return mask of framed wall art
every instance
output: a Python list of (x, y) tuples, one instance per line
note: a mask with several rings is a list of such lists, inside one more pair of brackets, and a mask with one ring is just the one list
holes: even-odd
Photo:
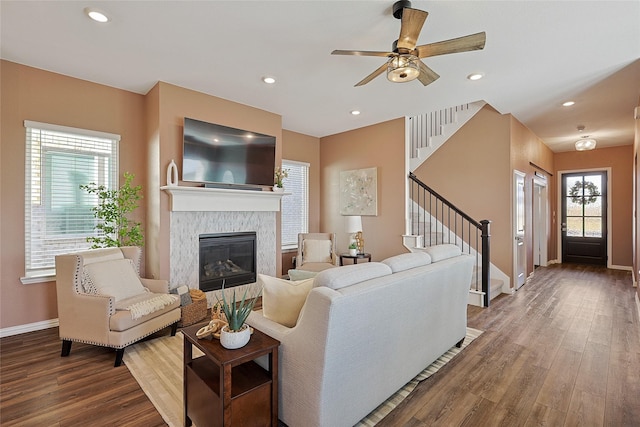
[(339, 181), (340, 201), (339, 206), (341, 215), (362, 215), (377, 216), (377, 167), (345, 171), (340, 172), (340, 183)]

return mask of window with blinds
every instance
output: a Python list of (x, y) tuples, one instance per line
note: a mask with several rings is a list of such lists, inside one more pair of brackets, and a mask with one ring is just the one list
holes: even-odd
[(118, 171), (118, 143), (121, 136), (111, 134), (29, 121), (25, 121), (26, 135), (25, 196), (25, 260), (26, 278), (55, 275), (55, 255), (89, 248), (91, 244), (86, 241), (87, 237), (96, 235), (94, 218), (92, 208), (98, 204), (98, 197), (80, 189), (81, 184), (95, 183), (111, 189), (117, 187)]
[(286, 192), (292, 194), (283, 196), (281, 206), (281, 239), (282, 249), (291, 249), (297, 247), (298, 239), (298, 233), (304, 233), (308, 232), (308, 205), (309, 193), (308, 189), (309, 173), (309, 164), (305, 163), (287, 160), (282, 160), (282, 168), (288, 171), (288, 177), (283, 179), (283, 185)]

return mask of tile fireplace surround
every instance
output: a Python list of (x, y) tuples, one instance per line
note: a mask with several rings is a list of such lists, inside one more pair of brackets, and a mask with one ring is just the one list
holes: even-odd
[[(187, 285), (193, 289), (198, 289), (198, 279), (199, 235), (203, 234), (248, 231), (255, 231), (257, 248), (256, 264), (258, 273), (276, 276), (276, 212), (280, 210), (280, 199), (283, 193), (222, 189), (208, 189), (197, 187), (166, 186), (160, 188), (170, 194), (171, 199), (170, 236), (170, 286)], [(256, 283), (233, 288), (227, 292), (232, 293), (234, 288), (240, 297), (244, 291), (245, 287), (249, 287), (249, 296), (258, 291)], [(208, 305), (212, 306), (216, 301), (216, 292), (207, 292)]]

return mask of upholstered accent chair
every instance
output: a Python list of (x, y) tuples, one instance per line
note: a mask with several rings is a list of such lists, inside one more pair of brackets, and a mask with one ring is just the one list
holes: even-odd
[(139, 277), (141, 249), (137, 247), (122, 247), (89, 250), (75, 253), (56, 256), (56, 283), (59, 326), (59, 335), (62, 342), (62, 358), (69, 355), (73, 341), (114, 348), (116, 352), (115, 368), (121, 364), (125, 347), (170, 325), (172, 325), (171, 334), (175, 335), (181, 314), (179, 296), (170, 294), (167, 280), (144, 279)]
[(317, 272), (338, 266), (339, 258), (336, 253), (336, 242), (335, 233), (298, 233), (298, 251), (296, 259), (296, 269), (314, 272)]

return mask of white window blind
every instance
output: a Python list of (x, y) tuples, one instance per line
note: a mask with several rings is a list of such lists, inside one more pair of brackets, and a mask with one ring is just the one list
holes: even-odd
[(282, 168), (288, 171), (288, 177), (283, 180), (283, 185), (286, 192), (292, 194), (283, 196), (282, 201), (281, 221), (282, 219), (281, 238), (282, 249), (287, 249), (296, 248), (298, 241), (298, 233), (304, 233), (308, 232), (308, 206), (309, 192), (308, 188), (309, 174), (309, 164), (305, 163), (288, 160), (282, 160)]
[(110, 189), (116, 188), (118, 176), (118, 135), (35, 122), (25, 121), (26, 135), (25, 192), (25, 260), (26, 278), (55, 275), (55, 255), (89, 248), (91, 244), (86, 241), (86, 237), (96, 235), (94, 217), (91, 208), (98, 204), (97, 196), (91, 195), (80, 189), (80, 185), (92, 183), (105, 186)]

